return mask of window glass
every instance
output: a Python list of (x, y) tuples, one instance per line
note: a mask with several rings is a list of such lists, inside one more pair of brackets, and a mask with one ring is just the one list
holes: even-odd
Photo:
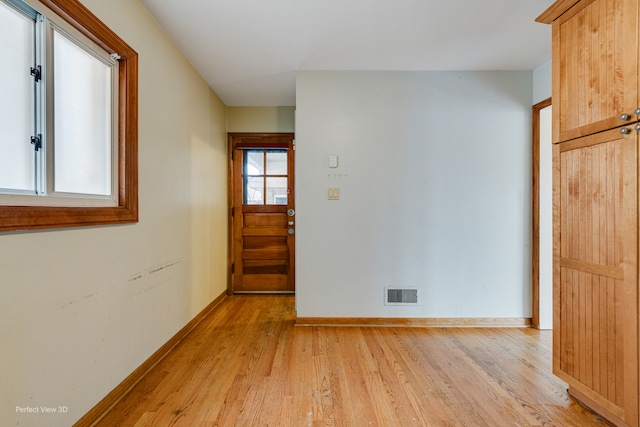
[(0, 68), (0, 95), (6, 102), (0, 102), (0, 163), (0, 189), (35, 192), (35, 158), (34, 149), (30, 142), (30, 137), (34, 135), (35, 123), (34, 105), (35, 91), (34, 79), (28, 71), (34, 66), (34, 55), (35, 21), (16, 11), (4, 3), (0, 3), (0, 53), (2, 57), (2, 64)]
[(286, 149), (252, 149), (243, 151), (244, 167), (244, 203), (251, 205), (286, 205), (288, 202), (288, 181), (287, 174), (288, 170), (287, 159), (288, 153)]
[(266, 171), (266, 175), (287, 175), (288, 168), (287, 161), (287, 150), (267, 150), (266, 157), (266, 164), (267, 162)]
[(254, 205), (260, 205), (264, 204), (263, 198), (264, 186), (264, 177), (245, 177), (245, 189), (244, 194), (245, 200), (245, 204)]
[(282, 205), (287, 205), (287, 198), (288, 186), (286, 177), (267, 177), (266, 181), (267, 203), (265, 204)]
[(245, 174), (248, 176), (264, 175), (264, 150), (245, 150)]
[(81, 48), (58, 31), (54, 31), (53, 43), (54, 83), (54, 139), (55, 143), (54, 162), (54, 191), (58, 192), (91, 194), (96, 195), (110, 195), (112, 188), (111, 174), (112, 170), (111, 125), (111, 67)]

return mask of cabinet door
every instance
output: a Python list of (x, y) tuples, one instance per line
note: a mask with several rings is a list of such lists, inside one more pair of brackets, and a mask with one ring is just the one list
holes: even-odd
[(595, 410), (620, 425), (638, 426), (638, 295), (637, 154), (636, 131), (624, 137), (616, 129), (554, 145), (554, 373), (570, 384), (570, 392)]
[[(553, 56), (552, 63), (554, 84), (552, 97), (554, 106), (553, 135), (554, 142), (564, 141), (620, 126), (638, 119), (634, 113), (638, 106), (638, 34), (636, 25), (638, 21), (638, 0), (582, 0), (553, 22)], [(619, 119), (622, 114), (627, 114), (631, 117), (627, 120)]]

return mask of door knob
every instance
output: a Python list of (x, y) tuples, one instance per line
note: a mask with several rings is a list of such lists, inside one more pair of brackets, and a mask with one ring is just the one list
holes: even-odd
[(636, 124), (634, 127), (634, 130), (639, 131), (640, 131), (640, 124)]
[(624, 134), (630, 134), (631, 132), (631, 130), (627, 128), (621, 128), (620, 130), (620, 134), (626, 135)]
[(291, 235), (295, 234), (294, 233), (294, 229), (290, 228), (288, 230), (288, 234)]
[(620, 115), (620, 120), (623, 121), (629, 120), (631, 118), (629, 114), (624, 113)]
[(640, 108), (637, 108), (634, 112), (634, 113), (636, 116), (640, 116)]
[(288, 209), (287, 214), (289, 216), (294, 216), (295, 214), (295, 210), (293, 209)]

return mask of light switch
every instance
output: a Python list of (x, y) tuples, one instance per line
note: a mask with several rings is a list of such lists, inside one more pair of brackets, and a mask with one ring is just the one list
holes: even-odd
[(328, 188), (328, 197), (327, 195), (328, 200), (339, 200), (340, 198), (340, 189), (338, 188)]
[(329, 155), (329, 167), (332, 168), (337, 168), (338, 166), (338, 156), (334, 154), (330, 154), (332, 155)]

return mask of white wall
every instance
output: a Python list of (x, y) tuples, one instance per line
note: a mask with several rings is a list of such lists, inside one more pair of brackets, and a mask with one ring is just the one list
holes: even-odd
[(294, 132), (295, 128), (294, 119), (295, 111), (295, 107), (289, 106), (283, 106), (279, 107), (227, 107), (227, 132)]
[[(540, 297), (539, 304), (539, 329), (551, 329), (553, 313), (552, 288), (552, 187), (551, 120), (551, 107), (548, 108), (540, 112), (541, 125), (540, 158), (540, 239), (540, 272), (539, 293)], [(533, 104), (537, 103), (552, 97), (552, 62), (549, 61), (533, 70)]]
[[(297, 229), (297, 316), (310, 317), (531, 317), (530, 263), (531, 193), (531, 134), (532, 72), (330, 72), (301, 71), (297, 73), (296, 149)], [(417, 307), (383, 306), (384, 286), (416, 286), (422, 288), (422, 304)], [(341, 200), (327, 201), (327, 187), (340, 187)], [(328, 154), (339, 154), (339, 169), (328, 169)]]
[(533, 70), (533, 103), (534, 105), (552, 96), (552, 62), (550, 60)]
[[(132, 225), (0, 234), (0, 338), (3, 344), (0, 354), (0, 418), (2, 425), (39, 426), (55, 427), (72, 425), (215, 298), (226, 290), (227, 209), (225, 107), (173, 45), (137, 0), (82, 0), (86, 5), (139, 53), (139, 178), (140, 223)], [(68, 407), (68, 412), (60, 414), (17, 413), (16, 407)]]
[(539, 205), (540, 211), (539, 222), (540, 244), (539, 273), (539, 329), (552, 329), (553, 321), (553, 247), (552, 184), (552, 107), (550, 106), (540, 111), (540, 173), (539, 177), (540, 193), (540, 201)]

